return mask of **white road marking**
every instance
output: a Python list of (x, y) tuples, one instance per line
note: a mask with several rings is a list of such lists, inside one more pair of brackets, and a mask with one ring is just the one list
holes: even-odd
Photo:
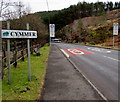
[(112, 60), (119, 61), (120, 61), (120, 60), (113, 58), (107, 56), (103, 56), (105, 57)]
[(86, 48), (94, 51), (103, 52), (111, 53), (112, 52), (108, 50), (108, 51), (102, 49), (96, 48)]
[(107, 53), (111, 53), (111, 51), (107, 51)]
[(69, 56), (63, 49), (59, 49), (65, 54), (65, 56), (69, 58)]
[(83, 73), (73, 62), (73, 61), (68, 58), (68, 59), (77, 71), (81, 73), (81, 74), (85, 79), (94, 89), (95, 90), (96, 90), (99, 95), (107, 102), (109, 102), (106, 100), (108, 100), (104, 95), (103, 93), (102, 95), (102, 92), (89, 80)]

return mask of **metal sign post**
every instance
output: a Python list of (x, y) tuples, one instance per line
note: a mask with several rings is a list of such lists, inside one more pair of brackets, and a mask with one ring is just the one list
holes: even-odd
[[(1, 38), (2, 21), (0, 16), (0, 82), (2, 80), (3, 69), (2, 69), (2, 38)], [(1, 85), (0, 85), (1, 88)], [(1, 91), (0, 91), (1, 92)], [(1, 93), (0, 93), (1, 94)], [(1, 100), (0, 100), (1, 101)]]
[[(30, 58), (30, 40), (28, 38), (27, 42), (28, 52), (28, 81), (31, 81), (31, 71)], [(27, 30), (29, 30), (29, 23), (27, 23)]]
[(117, 35), (118, 35), (118, 28), (119, 24), (117, 23), (113, 23), (113, 49), (114, 47), (114, 36)]
[(113, 36), (113, 49), (114, 47), (114, 34)]
[(51, 36), (49, 40), (50, 40), (49, 42), (51, 47), (51, 38)]
[[(12, 83), (11, 82), (10, 77), (11, 76), (10, 69), (10, 40), (8, 38), (7, 42), (7, 46), (8, 58), (8, 84)], [(7, 21), (7, 29), (10, 29), (10, 22)]]

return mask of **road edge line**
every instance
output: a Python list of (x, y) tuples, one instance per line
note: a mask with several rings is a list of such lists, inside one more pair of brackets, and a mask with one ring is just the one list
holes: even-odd
[(62, 49), (60, 49), (67, 58), (69, 58), (69, 55)]
[(120, 60), (110, 57), (106, 56), (102, 56), (104, 57), (112, 60), (117, 61), (119, 62)]
[(69, 61), (74, 67), (85, 79), (85, 81), (86, 79), (88, 83), (93, 87), (96, 92), (97, 90), (97, 92), (103, 99), (107, 101), (108, 100), (98, 89), (87, 77), (83, 74), (73, 62), (74, 61), (72, 61), (68, 58)]
[(63, 49), (57, 48), (60, 49), (61, 52), (65, 55), (68, 60), (73, 66), (84, 78), (93, 88), (101, 97), (102, 98), (106, 101), (108, 102), (108, 100), (99, 90), (87, 77), (83, 74), (80, 70), (73, 62), (73, 61), (70, 60), (70, 55), (68, 58), (67, 54), (68, 55)]

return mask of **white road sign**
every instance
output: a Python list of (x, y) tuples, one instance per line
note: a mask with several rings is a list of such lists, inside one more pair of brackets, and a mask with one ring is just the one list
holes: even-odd
[(119, 24), (117, 23), (113, 23), (113, 35), (118, 35), (118, 28)]
[(2, 30), (2, 38), (37, 38), (37, 31), (33, 31), (21, 30)]
[(50, 37), (55, 37), (55, 24), (51, 24), (49, 25), (50, 33)]

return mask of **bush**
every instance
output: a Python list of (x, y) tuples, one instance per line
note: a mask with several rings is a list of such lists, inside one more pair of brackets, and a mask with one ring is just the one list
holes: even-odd
[(97, 44), (94, 42), (89, 42), (89, 44), (93, 45)]

